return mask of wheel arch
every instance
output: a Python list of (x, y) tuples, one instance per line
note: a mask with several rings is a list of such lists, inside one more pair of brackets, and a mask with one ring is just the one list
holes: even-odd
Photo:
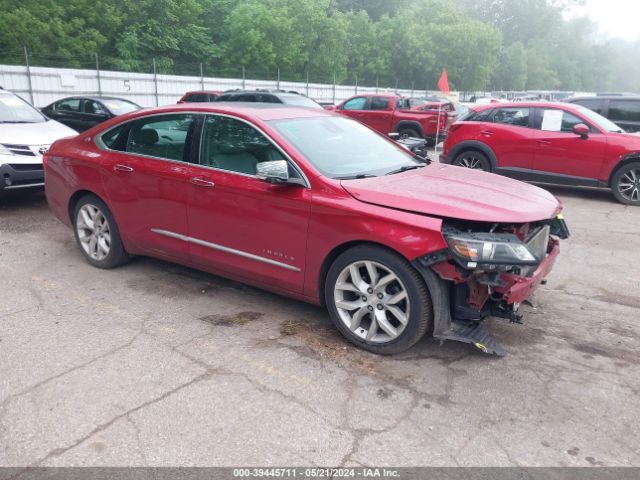
[(78, 202), (83, 196), (88, 195), (93, 195), (100, 199), (100, 200), (106, 204), (108, 203), (99, 195), (93, 191), (85, 189), (80, 189), (73, 193), (69, 199), (68, 204), (68, 217), (72, 224), (74, 220), (73, 217), (73, 213)]
[(625, 155), (615, 166), (612, 170), (608, 178), (606, 187), (611, 187), (611, 184), (613, 177), (621, 168), (630, 163), (636, 162), (640, 162), (640, 151), (636, 151)]
[(491, 165), (491, 171), (494, 171), (497, 167), (497, 157), (491, 148), (482, 142), (475, 140), (471, 140), (467, 141), (464, 141), (457, 144), (452, 148), (445, 161), (445, 163), (451, 164), (458, 155), (466, 151), (477, 151), (484, 154), (488, 159)]
[(325, 306), (325, 284), (329, 269), (338, 256), (350, 249), (357, 246), (372, 246), (377, 247), (399, 256), (407, 261), (414, 268), (415, 268), (410, 259), (407, 258), (398, 251), (388, 246), (374, 241), (362, 240), (352, 240), (338, 245), (329, 252), (323, 261), (319, 272), (318, 285), (318, 296), (321, 306)]
[(407, 120), (403, 120), (399, 122), (396, 124), (394, 131), (399, 133), (403, 128), (410, 128), (418, 131), (420, 135), (424, 138), (425, 134), (423, 129), (419, 122), (415, 121)]

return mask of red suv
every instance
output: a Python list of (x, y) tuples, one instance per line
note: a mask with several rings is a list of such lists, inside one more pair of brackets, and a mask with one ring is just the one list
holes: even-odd
[(443, 162), (465, 167), (498, 173), (524, 180), (566, 185), (609, 187), (617, 200), (627, 205), (640, 205), (640, 136), (627, 134), (618, 126), (600, 115), (582, 106), (565, 103), (525, 103), (519, 102), (482, 105), (475, 108), (457, 122), (450, 126), (443, 152)]
[(79, 249), (88, 262), (99, 268), (113, 268), (135, 254), (157, 257), (232, 278), (291, 297), (326, 306), (337, 328), (354, 344), (377, 353), (397, 353), (414, 345), (428, 330), (437, 338), (467, 341), (488, 352), (503, 353), (480, 323), (489, 314), (519, 322), (518, 308), (550, 271), (559, 251), (559, 240), (567, 234), (556, 197), (539, 188), (493, 175), (434, 163), (427, 165), (398, 144), (351, 119), (319, 109), (279, 105), (214, 103), (183, 105), (146, 110), (105, 122), (77, 137), (54, 142), (45, 158), (45, 185), (48, 202), (58, 218), (73, 229)]

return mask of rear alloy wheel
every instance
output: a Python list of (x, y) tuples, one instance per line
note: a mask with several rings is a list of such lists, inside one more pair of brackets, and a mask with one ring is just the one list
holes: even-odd
[(454, 165), (476, 170), (489, 171), (491, 170), (489, 161), (486, 156), (482, 153), (474, 150), (465, 151), (458, 155), (452, 163)]
[(325, 289), (326, 301), (332, 320), (344, 336), (359, 347), (375, 353), (390, 354), (402, 352), (414, 345), (426, 332), (432, 318), (431, 301), (423, 281), (411, 266), (402, 258), (381, 248), (370, 246), (364, 246), (351, 249), (339, 256), (329, 270)]
[(93, 195), (85, 195), (77, 203), (74, 210), (74, 231), (77, 242), (86, 259), (94, 266), (107, 269), (112, 268), (126, 261), (128, 257), (124, 249), (116, 223), (107, 206), (97, 197)]
[(635, 162), (624, 165), (614, 175), (612, 179), (611, 186), (614, 197), (621, 203), (629, 205), (640, 205), (640, 162)]

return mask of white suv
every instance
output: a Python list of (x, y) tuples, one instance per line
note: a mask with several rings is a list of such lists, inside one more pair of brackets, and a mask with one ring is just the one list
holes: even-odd
[(18, 96), (0, 87), (0, 195), (4, 192), (19, 189), (42, 187), (44, 183), (44, 174), (42, 164), (42, 156), (53, 142), (61, 138), (77, 135), (75, 131), (55, 121), (49, 119), (28, 103)]

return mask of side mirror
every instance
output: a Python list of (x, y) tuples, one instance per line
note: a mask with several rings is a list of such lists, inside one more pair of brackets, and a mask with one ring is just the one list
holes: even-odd
[(256, 174), (257, 178), (266, 182), (273, 184), (305, 185), (303, 180), (299, 178), (291, 178), (289, 175), (289, 167), (286, 160), (277, 160), (273, 161), (260, 162), (256, 166)]
[(585, 124), (581, 123), (574, 125), (573, 130), (574, 133), (584, 139), (588, 138), (588, 135), (590, 131), (589, 127)]

